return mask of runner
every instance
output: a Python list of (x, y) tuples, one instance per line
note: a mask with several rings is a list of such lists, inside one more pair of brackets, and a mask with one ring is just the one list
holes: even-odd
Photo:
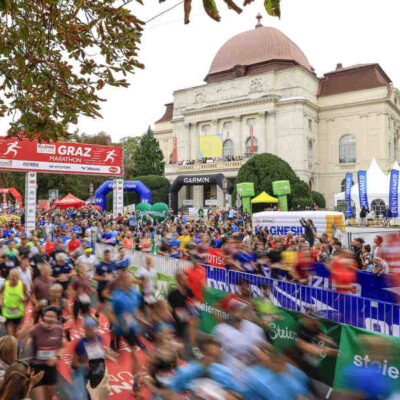
[(20, 272), (16, 269), (12, 269), (9, 274), (9, 276), (4, 285), (0, 291), (0, 304), (2, 308), (2, 316), (6, 319), (5, 323), (5, 327), (8, 335), (16, 336), (18, 329), (23, 321), (25, 313), (25, 305), (28, 301), (27, 288), (20, 278)]
[(62, 340), (63, 336), (62, 327), (56, 322), (58, 321), (57, 310), (51, 307), (47, 307), (43, 312), (42, 322), (35, 326), (26, 344), (27, 349), (31, 343), (33, 348), (33, 357), (31, 364), (36, 374), (43, 371), (44, 375), (40, 382), (34, 387), (33, 391), (36, 400), (52, 400), (55, 392), (55, 387), (57, 383), (57, 372), (56, 365), (62, 354)]
[(111, 258), (111, 250), (106, 249), (103, 254), (103, 260), (97, 265), (94, 276), (94, 280), (98, 281), (97, 288), (98, 304), (95, 315), (98, 319), (107, 299), (104, 296), (104, 292), (108, 283), (113, 279), (113, 274), (115, 270), (115, 265)]

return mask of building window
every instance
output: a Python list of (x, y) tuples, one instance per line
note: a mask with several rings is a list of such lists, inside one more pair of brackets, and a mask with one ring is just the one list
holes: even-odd
[(203, 125), (201, 129), (203, 135), (206, 135), (210, 132), (211, 128), (210, 124), (205, 124), (207, 125)]
[(255, 126), (256, 122), (256, 119), (254, 118), (248, 118), (246, 121), (247, 126)]
[(313, 144), (312, 140), (308, 140), (308, 146), (307, 150), (308, 154), (308, 168), (312, 168), (313, 164)]
[(227, 121), (223, 123), (223, 133), (225, 133), (229, 134), (232, 128), (232, 125), (233, 127), (232, 121)]
[(251, 157), (252, 155), (256, 155), (258, 152), (258, 143), (257, 138), (253, 136), (253, 138), (249, 137), (246, 141), (245, 146), (246, 147), (245, 152), (245, 156), (247, 157)]
[(371, 207), (377, 217), (382, 216), (384, 215), (385, 209), (385, 202), (381, 199), (374, 199), (371, 203)]
[(342, 164), (351, 163), (355, 163), (356, 161), (356, 141), (354, 136), (352, 135), (345, 135), (340, 138), (339, 143), (339, 163), (344, 163)]
[(308, 119), (308, 128), (311, 133), (312, 130), (312, 119)]
[(230, 157), (234, 156), (234, 144), (232, 140), (230, 139), (228, 139), (224, 141), (223, 146), (223, 157)]

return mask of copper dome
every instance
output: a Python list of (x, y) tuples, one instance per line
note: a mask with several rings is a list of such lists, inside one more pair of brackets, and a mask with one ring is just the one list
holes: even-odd
[(267, 27), (259, 26), (252, 30), (241, 33), (228, 40), (220, 49), (217, 53), (212, 63), (208, 74), (205, 80), (208, 82), (210, 77), (223, 74), (239, 66), (246, 67), (268, 63), (273, 61), (282, 62), (288, 62), (292, 65), (300, 65), (311, 71), (312, 69), (305, 55), (298, 46), (279, 30), (271, 27)]

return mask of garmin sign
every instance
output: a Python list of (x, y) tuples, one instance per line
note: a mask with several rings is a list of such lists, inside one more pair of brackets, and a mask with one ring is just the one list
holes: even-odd
[(182, 186), (187, 185), (202, 185), (215, 184), (224, 190), (224, 181), (227, 188), (225, 188), (227, 193), (231, 194), (233, 190), (233, 186), (231, 182), (227, 180), (223, 174), (211, 174), (213, 175), (189, 176), (178, 176), (171, 185), (170, 189), (169, 198), (169, 207), (172, 208), (175, 215), (178, 211), (178, 193)]

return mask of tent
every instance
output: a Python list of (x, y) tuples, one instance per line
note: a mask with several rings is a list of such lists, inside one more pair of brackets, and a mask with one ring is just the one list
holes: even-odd
[(61, 200), (57, 200), (54, 202), (52, 207), (59, 207), (63, 209), (66, 208), (75, 207), (73, 208), (78, 208), (85, 205), (85, 201), (79, 199), (70, 193), (62, 199)]
[(278, 199), (273, 197), (269, 195), (264, 191), (263, 192), (251, 200), (251, 203), (255, 204), (262, 203), (278, 203)]
[[(367, 195), (370, 208), (373, 201), (381, 203), (382, 202), (388, 206), (389, 202), (390, 171), (386, 175), (380, 168), (375, 159), (372, 159), (371, 163), (367, 171)], [(353, 173), (353, 180), (354, 184), (351, 190), (351, 200), (356, 209), (356, 215), (358, 216), (360, 208), (359, 190), (357, 180), (357, 173)], [(345, 193), (343, 192), (335, 194), (335, 203), (337, 206), (338, 200), (345, 200)], [(396, 160), (391, 169), (400, 170), (400, 167)]]

